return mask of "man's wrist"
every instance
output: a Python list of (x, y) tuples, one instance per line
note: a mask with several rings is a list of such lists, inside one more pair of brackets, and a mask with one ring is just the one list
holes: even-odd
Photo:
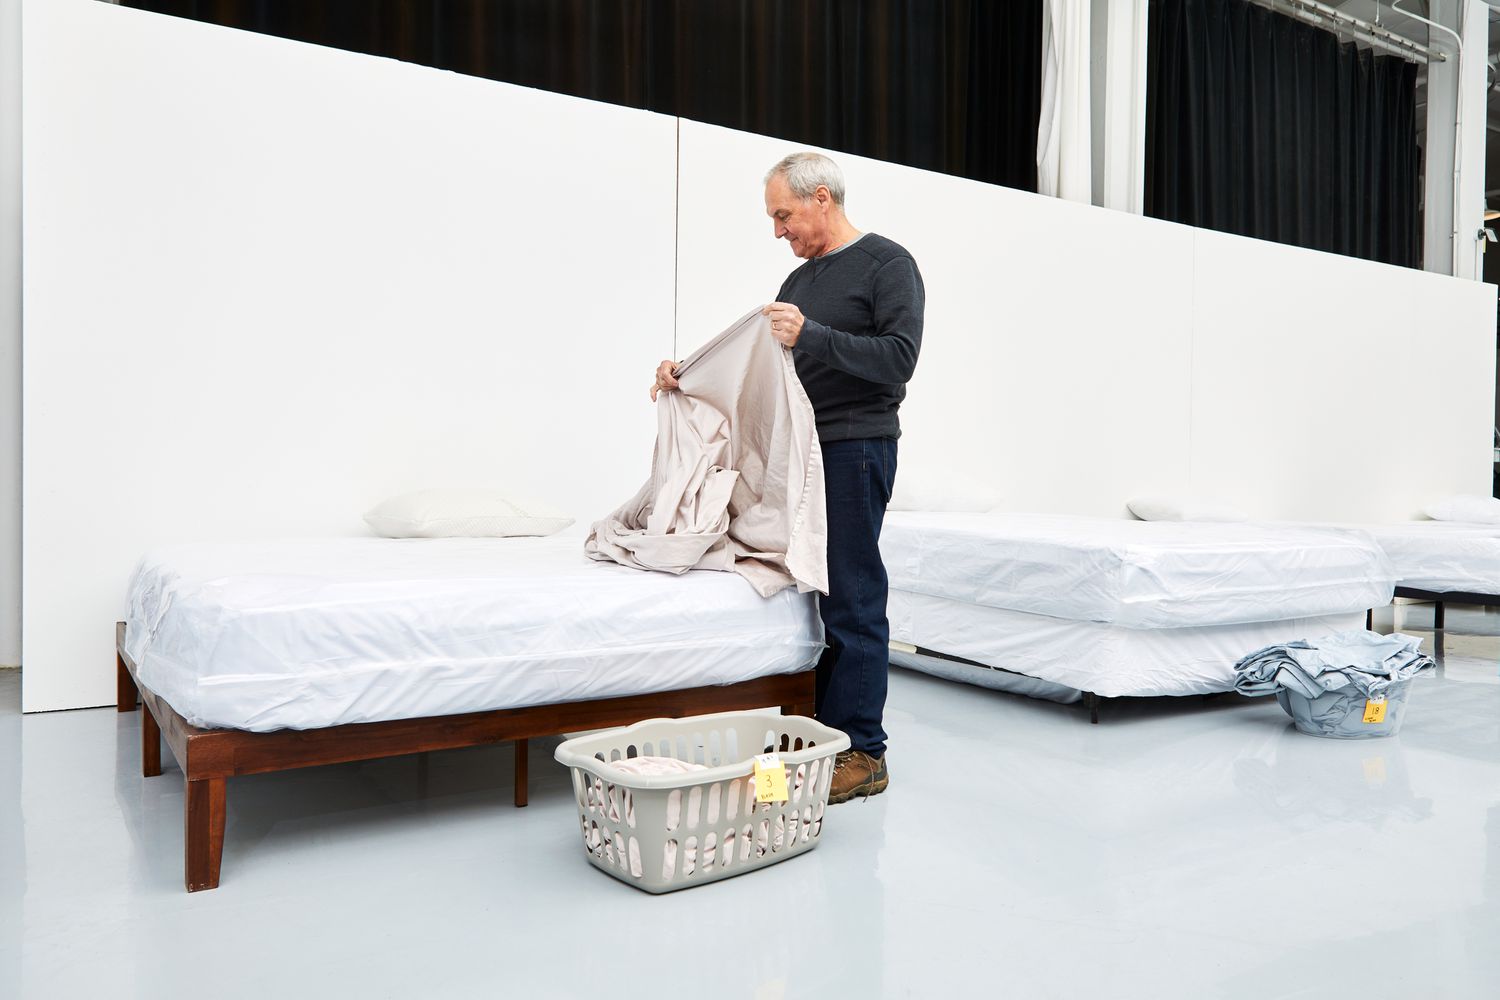
[(803, 350), (815, 355), (823, 349), (826, 343), (827, 328), (813, 320), (805, 318), (794, 349)]

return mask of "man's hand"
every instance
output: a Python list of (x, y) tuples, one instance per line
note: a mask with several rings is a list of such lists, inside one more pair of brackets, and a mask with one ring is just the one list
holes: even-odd
[(679, 363), (668, 359), (661, 362), (656, 371), (655, 380), (650, 390), (650, 399), (655, 402), (660, 391), (679, 388), (679, 384), (675, 376), (675, 371)]
[(788, 303), (774, 302), (763, 307), (762, 314), (770, 318), (773, 336), (787, 348), (795, 347), (804, 323), (804, 316), (798, 306)]

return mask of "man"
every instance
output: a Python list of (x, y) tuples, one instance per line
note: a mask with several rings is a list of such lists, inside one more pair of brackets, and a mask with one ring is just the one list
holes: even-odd
[[(829, 594), (819, 604), (829, 646), (817, 666), (817, 717), (850, 737), (851, 749), (838, 755), (829, 802), (881, 793), (889, 784), (883, 716), (888, 676), (887, 578), (878, 547), (879, 534), (895, 477), (900, 404), (918, 359), (926, 296), (918, 267), (907, 250), (880, 235), (857, 231), (844, 214), (844, 177), (835, 163), (821, 154), (806, 152), (788, 156), (767, 172), (764, 202), (777, 239), (784, 239), (803, 264), (786, 279), (775, 301), (765, 307), (775, 338), (793, 352), (796, 370), (814, 409), (823, 457), (828, 519)], [(652, 393), (677, 387), (674, 361), (662, 361)]]

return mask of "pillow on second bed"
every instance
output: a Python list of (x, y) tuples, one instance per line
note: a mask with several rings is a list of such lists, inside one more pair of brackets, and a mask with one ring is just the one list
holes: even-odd
[(1129, 500), (1127, 507), (1134, 516), (1145, 521), (1214, 522), (1243, 522), (1249, 519), (1245, 513), (1227, 506), (1188, 500), (1180, 500), (1163, 497), (1146, 497)]
[(450, 490), (421, 491), (386, 500), (364, 515), (365, 522), (380, 536), (392, 538), (492, 537), (545, 536), (559, 531), (573, 523), (573, 518), (540, 504), (513, 500), (494, 490)]
[(1476, 495), (1455, 495), (1429, 505), (1422, 510), (1431, 520), (1487, 524), (1500, 524), (1500, 499)]

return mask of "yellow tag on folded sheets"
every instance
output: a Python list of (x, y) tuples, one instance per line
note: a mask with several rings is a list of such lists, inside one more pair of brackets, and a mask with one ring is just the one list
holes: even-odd
[(1367, 700), (1362, 721), (1367, 724), (1376, 724), (1385, 722), (1387, 702), (1383, 699), (1378, 701), (1374, 700)]
[(756, 799), (757, 803), (778, 802), (785, 802), (788, 798), (786, 769), (776, 754), (758, 755), (754, 760), (754, 778), (756, 790)]

